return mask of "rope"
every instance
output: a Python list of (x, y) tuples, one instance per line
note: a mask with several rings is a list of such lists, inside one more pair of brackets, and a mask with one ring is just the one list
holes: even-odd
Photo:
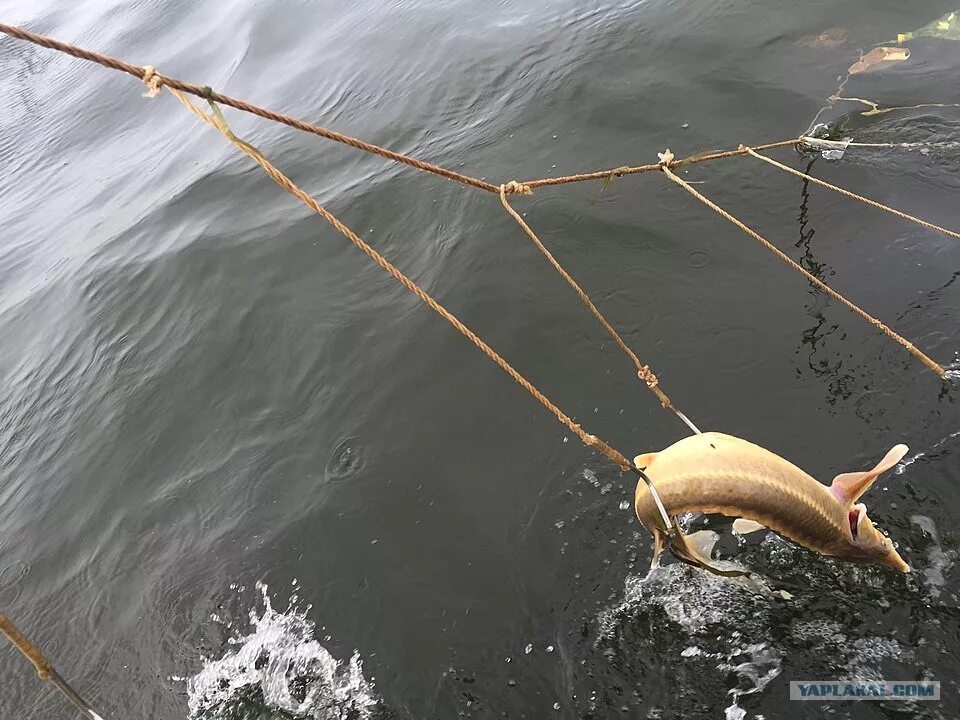
[(40, 651), (9, 619), (6, 615), (0, 612), (0, 631), (14, 646), (34, 667), (41, 681), (50, 681), (63, 694), (86, 716), (92, 720), (103, 720), (69, 685), (52, 667), (47, 659)]
[(257, 162), (275, 182), (317, 213), (358, 248), (466, 337), (581, 439), (584, 444), (598, 451), (624, 470), (631, 470), (634, 466), (624, 455), (593, 435), (586, 432), (547, 398), (529, 381), (455, 316), (358, 236), (315, 200), (294, 184), (291, 180), (268, 161), (257, 149), (237, 137), (230, 129), (216, 105), (211, 101), (214, 116), (209, 115), (198, 108), (180, 91), (167, 85), (168, 89), (197, 116), (217, 129), (243, 152)]
[[(132, 75), (148, 85), (147, 97), (155, 97), (160, 87), (165, 86), (209, 100), (331, 140), (473, 187), (495, 194), (500, 194), (500, 186), (366, 142), (356, 138), (273, 111), (215, 91), (208, 86), (201, 86), (160, 74), (151, 66), (137, 66), (109, 56), (13, 26), (0, 23), (0, 31), (12, 37)], [(644, 165), (633, 167), (627, 166), (577, 175), (542, 179), (520, 183), (507, 183), (507, 193), (530, 194), (533, 188), (647, 172), (659, 169), (659, 165)], [(677, 166), (744, 154), (740, 149), (688, 157), (678, 161)], [(762, 150), (798, 144), (800, 138), (796, 138), (756, 146)]]
[(742, 147), (752, 156), (780, 169), (851, 198), (862, 202), (873, 207), (883, 210), (905, 220), (911, 221), (929, 229), (933, 230), (954, 238), (960, 239), (960, 233), (945, 228), (847, 190), (795, 169), (761, 154), (748, 147)]
[[(632, 471), (645, 482), (657, 506), (664, 524), (664, 532), (670, 534), (673, 524), (652, 482), (646, 474), (624, 455), (597, 437), (586, 432), (555, 405), (501, 356), (450, 312), (352, 231), (269, 162), (260, 151), (234, 134), (214, 101), (208, 101), (214, 115), (208, 115), (195, 106), (184, 94), (169, 86), (166, 88), (197, 116), (214, 127), (243, 152), (257, 162), (277, 184), (296, 197), (322, 217), (356, 246), (466, 337), (581, 439), (584, 444), (599, 452), (625, 471)], [(501, 193), (501, 199), (505, 198), (505, 188)]]
[(149, 84), (150, 89), (165, 86), (228, 106), (310, 133), (431, 173), (496, 194), (500, 191), (497, 186), (478, 179), (377, 146), (332, 130), (298, 120), (290, 116), (271, 111), (198, 85), (187, 83), (179, 79), (158, 74), (151, 66), (139, 67), (105, 55), (5, 24), (0, 24), (0, 31), (13, 37), (55, 50), (129, 74)]
[(799, 273), (830, 296), (842, 303), (858, 315), (872, 324), (889, 337), (900, 344), (937, 374), (940, 378), (945, 378), (945, 371), (942, 367), (913, 345), (882, 322), (869, 314), (805, 269), (763, 237), (699, 192), (693, 187), (672, 172), (670, 168), (671, 164), (668, 160), (662, 164), (662, 171), (670, 180), (679, 185), (696, 198), (760, 243)]
[(577, 293), (584, 304), (613, 338), (616, 343), (634, 364), (637, 370), (637, 376), (659, 400), (663, 408), (671, 410), (696, 434), (700, 433), (699, 429), (681, 412), (674, 406), (669, 398), (659, 386), (658, 378), (648, 365), (643, 364), (635, 353), (627, 344), (590, 299), (586, 293), (562, 266), (545, 246), (536, 234), (510, 204), (507, 199), (507, 185), (500, 185), (500, 201), (508, 213), (517, 223), (555, 269)]
[[(609, 178), (660, 170), (661, 166), (658, 162), (639, 166), (626, 166), (605, 170), (573, 175), (525, 181), (519, 184), (531, 190), (540, 187), (551, 186)], [(734, 150), (697, 154), (678, 160), (671, 165), (675, 167), (746, 154), (745, 149), (739, 148)], [(757, 146), (757, 148), (763, 150), (796, 145), (801, 142), (801, 138), (792, 138), (787, 140), (779, 141)]]
[[(151, 66), (137, 66), (118, 59), (10, 25), (0, 23), (0, 31), (12, 37), (132, 75), (148, 85), (147, 97), (154, 97), (163, 86), (209, 100), (337, 142), (473, 187), (495, 194), (500, 194), (500, 186), (366, 142), (356, 138), (273, 111), (215, 91), (208, 86), (201, 86), (160, 74)], [(659, 169), (655, 164), (651, 166), (625, 167), (573, 176), (543, 179), (531, 182), (508, 184), (508, 193), (529, 194), (535, 187), (598, 179), (616, 175), (634, 174)], [(739, 149), (683, 159), (680, 163), (691, 163), (743, 154)], [(797, 144), (798, 138), (757, 146), (761, 150)]]
[(0, 630), (15, 647), (34, 667), (40, 680), (49, 680), (51, 668), (48, 661), (43, 655), (29, 640), (4, 614), (0, 612)]

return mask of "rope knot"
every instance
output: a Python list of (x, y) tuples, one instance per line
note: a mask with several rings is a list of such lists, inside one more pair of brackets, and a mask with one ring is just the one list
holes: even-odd
[(675, 157), (668, 147), (663, 153), (657, 153), (659, 160), (658, 164), (662, 167), (670, 167)]
[(507, 183), (500, 186), (501, 190), (504, 194), (513, 194), (532, 195), (533, 192), (529, 185), (513, 180), (512, 180)]
[(143, 72), (142, 80), (147, 87), (147, 92), (143, 94), (144, 97), (153, 98), (160, 94), (163, 81), (162, 76), (157, 73), (155, 67), (149, 65), (142, 68)]
[(659, 380), (655, 374), (650, 370), (649, 366), (644, 365), (638, 370), (637, 374), (640, 380), (644, 382), (650, 389), (656, 388), (659, 384)]

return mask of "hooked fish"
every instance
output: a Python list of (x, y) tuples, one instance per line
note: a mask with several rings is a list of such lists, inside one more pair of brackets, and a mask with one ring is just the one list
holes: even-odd
[[(737, 437), (715, 432), (707, 432), (683, 439), (660, 452), (641, 455), (635, 459), (636, 466), (644, 469), (669, 515), (695, 511), (720, 514), (753, 521), (808, 549), (836, 558), (885, 565), (906, 573), (910, 570), (889, 539), (877, 529), (867, 515), (866, 505), (857, 502), (881, 474), (895, 466), (909, 450), (904, 444), (895, 445), (872, 470), (839, 474), (828, 487), (785, 459), (759, 446)], [(666, 536), (659, 511), (647, 485), (641, 480), (636, 488), (635, 509), (641, 524), (654, 535), (654, 567), (658, 564)], [(710, 559), (676, 528), (671, 544), (674, 551), (682, 559), (710, 567)]]

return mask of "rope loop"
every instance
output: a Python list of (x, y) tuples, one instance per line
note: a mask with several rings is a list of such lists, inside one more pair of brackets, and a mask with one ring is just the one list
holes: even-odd
[(143, 83), (147, 86), (147, 92), (143, 94), (143, 97), (154, 98), (160, 94), (163, 81), (163, 77), (157, 73), (155, 67), (151, 65), (147, 65), (142, 68), (143, 73), (142, 78)]

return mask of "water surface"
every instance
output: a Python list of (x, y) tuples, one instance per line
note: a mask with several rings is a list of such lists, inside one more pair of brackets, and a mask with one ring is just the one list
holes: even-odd
[[(834, 704), (835, 717), (957, 717), (960, 627), (955, 563), (960, 412), (956, 389), (664, 179), (648, 175), (539, 191), (515, 204), (696, 423), (765, 444), (822, 479), (870, 465), (897, 441), (911, 445), (910, 461), (866, 496), (872, 517), (898, 541), (913, 574), (836, 564), (769, 537), (721, 552), (742, 556), (786, 600), (672, 566), (645, 577), (651, 548), (630, 507), (633, 481), (590, 452), (465, 340), (168, 95), (149, 101), (131, 78), (5, 38), (0, 43), (0, 607), (19, 623), (107, 718), (406, 718), (821, 717), (824, 707), (786, 702), (788, 680), (849, 676), (940, 679), (944, 701), (906, 709), (874, 703)], [(789, 138), (805, 130), (859, 52), (953, 10), (948, 2), (369, 2), (8, 2), (1, 19), (95, 49), (495, 182), (650, 162), (667, 146), (678, 154)], [(580, 423), (627, 454), (661, 449), (685, 433), (637, 381), (629, 364), (491, 195), (230, 111), (230, 123), (306, 189), (459, 316)], [(691, 167), (685, 177), (945, 365), (960, 351), (960, 244), (742, 158)], [(839, 163), (777, 150), (783, 161), (946, 226), (960, 228), (958, 153), (850, 150)], [(923, 40), (905, 65), (853, 81), (845, 91), (892, 106), (955, 102), (960, 53), (950, 42)], [(960, 108), (927, 107), (863, 118), (856, 104), (840, 103), (820, 116), (840, 135), (868, 141), (958, 141)], [(0, 717), (68, 717), (69, 707), (11, 649), (0, 650)], [(802, 40), (834, 27), (847, 30), (846, 42), (826, 48)]]

